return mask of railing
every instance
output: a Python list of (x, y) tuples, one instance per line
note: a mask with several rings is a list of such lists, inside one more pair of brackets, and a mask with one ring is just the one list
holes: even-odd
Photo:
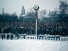
[(34, 39), (41, 40), (45, 40), (58, 41), (68, 41), (68, 36), (64, 36), (56, 35), (36, 35), (38, 36), (34, 35), (30, 35), (22, 34), (18, 34), (18, 36), (14, 35), (16, 34), (8, 33), (1, 33), (0, 35), (0, 39), (4, 40), (5, 39), (9, 40), (10, 38), (10, 40), (19, 39)]

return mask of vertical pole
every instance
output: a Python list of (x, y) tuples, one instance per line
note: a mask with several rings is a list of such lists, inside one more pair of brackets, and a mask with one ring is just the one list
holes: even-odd
[(38, 12), (39, 11), (35, 10), (35, 14), (36, 20), (36, 37), (37, 35), (37, 25), (38, 21), (37, 23), (38, 16)]
[(37, 34), (37, 18), (36, 20), (36, 36)]
[(37, 25), (38, 21), (37, 23), (38, 17), (38, 13), (39, 7), (40, 6), (36, 5), (34, 7), (35, 12), (36, 24), (36, 37), (37, 35)]
[[(36, 37), (37, 35), (37, 18), (36, 20)], [(37, 41), (37, 36), (36, 39)]]

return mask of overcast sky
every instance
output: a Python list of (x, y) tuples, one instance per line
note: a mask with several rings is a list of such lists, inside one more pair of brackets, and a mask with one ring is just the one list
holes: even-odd
[(49, 9), (50, 10), (52, 11), (57, 8), (58, 10), (59, 4), (59, 0), (0, 0), (0, 13), (2, 13), (2, 8), (5, 8), (5, 13), (10, 13), (11, 14), (15, 12), (16, 12), (17, 15), (20, 15), (22, 7), (23, 5), (25, 8), (26, 13), (30, 8), (37, 4), (38, 6), (39, 4), (40, 10), (46, 9), (48, 13)]

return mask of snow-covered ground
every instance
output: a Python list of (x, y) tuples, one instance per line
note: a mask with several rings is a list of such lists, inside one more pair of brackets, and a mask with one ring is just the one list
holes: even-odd
[(23, 39), (25, 40), (21, 39), (23, 40), (0, 40), (0, 51), (68, 51), (68, 42), (64, 41), (66, 42), (61, 41), (63, 42), (59, 41), (54, 41), (40, 40), (27, 40)]

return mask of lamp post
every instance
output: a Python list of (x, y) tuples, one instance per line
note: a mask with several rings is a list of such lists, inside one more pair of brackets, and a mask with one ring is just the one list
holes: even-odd
[(36, 36), (37, 34), (37, 26), (38, 14), (39, 6), (38, 5), (34, 5), (35, 14), (36, 22)]

